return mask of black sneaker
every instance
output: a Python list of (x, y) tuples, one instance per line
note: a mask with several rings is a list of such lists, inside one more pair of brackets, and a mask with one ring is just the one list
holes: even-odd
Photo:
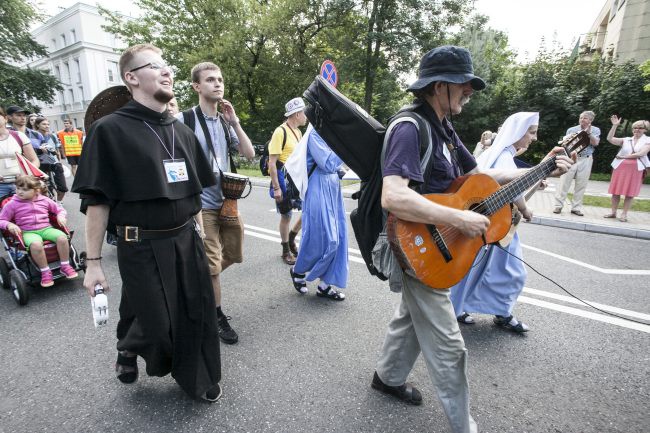
[(203, 399), (211, 403), (213, 403), (217, 401), (221, 398), (222, 394), (222, 391), (219, 384), (216, 384), (216, 385), (204, 393), (201, 397)]
[(409, 404), (416, 405), (422, 405), (422, 396), (418, 389), (409, 383), (398, 386), (390, 386), (383, 383), (375, 371), (371, 385), (375, 389), (383, 393), (391, 395)]
[(234, 344), (238, 342), (238, 335), (232, 328), (228, 323), (231, 318), (230, 316), (225, 316), (225, 315), (217, 319), (218, 329), (219, 336), (222, 341), (227, 344)]

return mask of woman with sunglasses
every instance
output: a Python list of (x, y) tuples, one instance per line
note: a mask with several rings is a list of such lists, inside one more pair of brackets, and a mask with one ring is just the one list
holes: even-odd
[(622, 119), (613, 114), (610, 119), (613, 125), (607, 136), (608, 142), (621, 148), (612, 163), (613, 171), (608, 193), (612, 194), (611, 205), (611, 213), (604, 216), (606, 218), (617, 218), (617, 211), (621, 194), (625, 197), (621, 216), (618, 221), (627, 222), (627, 214), (631, 206), (634, 197), (638, 196), (645, 172), (650, 166), (650, 161), (647, 155), (650, 150), (650, 138), (644, 134), (650, 127), (650, 122), (642, 119), (632, 123), (633, 137), (617, 138), (614, 135)]

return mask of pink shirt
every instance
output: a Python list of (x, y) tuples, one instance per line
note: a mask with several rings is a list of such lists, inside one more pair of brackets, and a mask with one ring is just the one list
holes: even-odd
[(58, 204), (52, 200), (40, 194), (31, 200), (25, 200), (21, 199), (16, 195), (4, 206), (0, 212), (0, 229), (5, 230), (10, 222), (13, 222), (24, 231), (39, 230), (51, 226), (49, 218), (50, 214), (66, 216), (66, 211)]

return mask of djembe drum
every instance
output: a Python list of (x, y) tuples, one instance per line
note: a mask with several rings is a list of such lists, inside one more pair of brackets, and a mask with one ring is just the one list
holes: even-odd
[[(248, 196), (252, 189), (252, 185), (248, 177), (241, 174), (221, 172), (222, 190), (224, 197), (224, 201), (219, 215), (219, 219), (226, 222), (234, 222), (238, 221), (238, 215), (237, 200)], [(243, 196), (247, 184), (249, 188), (248, 192)]]

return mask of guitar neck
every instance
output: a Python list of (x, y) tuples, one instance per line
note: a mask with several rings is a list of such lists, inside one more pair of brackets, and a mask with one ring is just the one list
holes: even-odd
[(522, 193), (538, 183), (549, 175), (556, 167), (555, 156), (536, 166), (526, 173), (502, 187), (484, 200), (477, 208), (483, 215), (491, 215), (500, 209), (506, 204), (514, 202)]

